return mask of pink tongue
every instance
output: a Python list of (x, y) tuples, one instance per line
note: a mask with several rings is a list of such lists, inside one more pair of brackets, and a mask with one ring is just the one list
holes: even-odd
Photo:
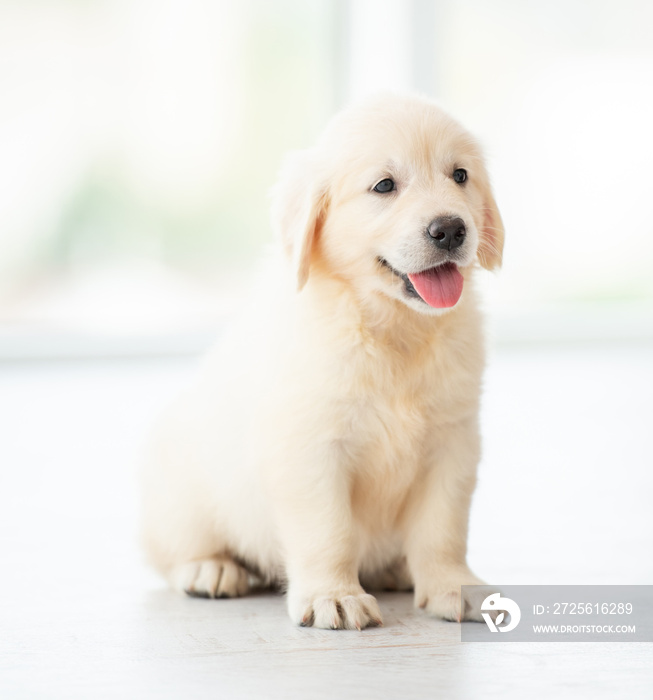
[(433, 308), (450, 308), (458, 302), (462, 293), (464, 280), (462, 275), (455, 264), (451, 263), (446, 264), (418, 273), (408, 274), (409, 279), (422, 299)]

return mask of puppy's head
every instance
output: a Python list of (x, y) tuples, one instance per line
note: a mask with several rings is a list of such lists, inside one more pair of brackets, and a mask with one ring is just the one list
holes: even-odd
[(489, 270), (500, 266), (503, 244), (503, 228), (479, 148), (471, 136), (434, 104), (422, 98), (383, 96), (342, 113), (333, 120), (314, 149), (294, 154), (286, 162), (274, 197), (273, 222), (286, 251), (292, 259), (300, 290), (308, 279), (312, 266), (347, 281), (361, 296), (374, 291), (398, 300), (419, 312), (433, 314), (454, 307), (462, 296), (466, 274), (477, 262)]

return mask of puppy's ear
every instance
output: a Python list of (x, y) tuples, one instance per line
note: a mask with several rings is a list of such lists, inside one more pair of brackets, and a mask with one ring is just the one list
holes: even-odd
[(504, 242), (504, 226), (494, 198), (487, 174), (484, 175), (482, 186), (482, 223), (478, 251), (479, 262), (485, 269), (492, 270), (501, 267)]
[(312, 151), (303, 151), (290, 154), (284, 162), (278, 182), (272, 192), (272, 224), (276, 234), (292, 263), (297, 279), (298, 290), (302, 289), (308, 279), (312, 255), (326, 217), (328, 206), (328, 189), (319, 181), (315, 156)]

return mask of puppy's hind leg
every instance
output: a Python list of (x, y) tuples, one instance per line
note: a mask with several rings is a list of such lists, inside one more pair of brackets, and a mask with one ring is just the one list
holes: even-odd
[(168, 578), (172, 587), (193, 597), (218, 598), (232, 598), (246, 595), (250, 589), (248, 571), (228, 555), (222, 554), (210, 558), (191, 561), (175, 566), (168, 572)]

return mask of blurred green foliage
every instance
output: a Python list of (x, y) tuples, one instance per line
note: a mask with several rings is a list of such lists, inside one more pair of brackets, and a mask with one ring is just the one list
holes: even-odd
[(174, 199), (145, 197), (132, 186), (119, 158), (109, 161), (104, 153), (90, 163), (47, 232), (34, 240), (34, 249), (29, 256), (38, 270), (64, 270), (72, 265), (114, 262), (134, 256), (154, 257), (171, 265), (196, 268), (218, 267), (243, 260), (271, 240), (268, 194), (286, 150), (308, 147), (334, 108), (333, 54), (337, 3), (319, 0), (303, 3), (288, 0), (272, 3), (261, 0), (247, 0), (239, 5), (246, 16), (243, 41), (236, 56), (237, 66), (225, 66), (224, 70), (236, 70), (243, 80), (240, 103), (224, 104), (224, 109), (238, 110), (235, 130), (227, 135), (232, 156), (220, 165), (207, 193), (189, 204)]

